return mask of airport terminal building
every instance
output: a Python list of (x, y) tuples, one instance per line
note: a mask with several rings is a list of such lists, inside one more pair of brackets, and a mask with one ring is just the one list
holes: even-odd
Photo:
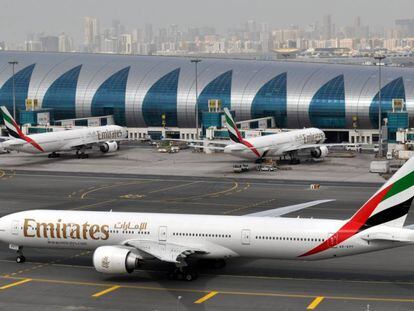
[[(116, 123), (130, 127), (159, 127), (163, 125), (163, 114), (166, 127), (176, 128), (190, 128), (195, 126), (196, 81), (195, 66), (188, 57), (104, 55), (100, 54), (15, 52), (0, 52), (0, 103), (12, 110), (12, 68), (9, 61), (17, 61), (14, 75), (17, 108), (24, 111), (26, 98), (37, 99), (41, 108), (53, 108), (55, 120), (113, 114)], [(198, 101), (199, 111), (206, 111), (209, 99), (219, 99), (222, 106), (234, 110), (238, 121), (273, 116), (278, 128), (299, 128), (312, 126), (324, 129), (374, 129), (378, 127), (378, 67), (278, 61), (260, 61), (205, 58), (198, 65)], [(381, 91), (383, 112), (390, 111), (392, 99), (403, 99), (411, 123), (414, 117), (414, 70), (406, 68), (383, 67)]]

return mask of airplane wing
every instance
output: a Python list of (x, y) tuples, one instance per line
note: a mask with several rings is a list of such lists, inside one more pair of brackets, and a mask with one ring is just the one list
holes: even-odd
[(160, 260), (165, 262), (176, 263), (180, 263), (186, 260), (184, 259), (192, 254), (198, 253), (199, 254), (204, 254), (209, 253), (205, 250), (201, 249), (197, 247), (181, 245), (172, 243), (161, 243), (157, 241), (143, 240), (129, 240), (125, 245), (131, 246)]
[(0, 144), (2, 148), (7, 149), (12, 146), (13, 146), (17, 147), (22, 146), (27, 143), (26, 141), (19, 139), (10, 139), (7, 143), (6, 145), (1, 143)]
[(321, 147), (328, 147), (326, 148), (337, 146), (342, 146), (344, 147), (350, 145), (349, 143), (333, 143), (331, 144), (307, 144), (293, 145), (286, 148), (284, 148), (280, 149), (280, 152), (284, 153), (292, 151), (301, 150), (311, 149)]
[(196, 145), (190, 144), (189, 146), (190, 148), (201, 149), (205, 149), (218, 150), (222, 150), (220, 151), (224, 150), (224, 147), (214, 146), (210, 146)]
[(166, 138), (162, 140), (169, 141), (175, 141), (191, 143), (196, 144), (203, 144), (206, 142), (213, 144), (221, 145), (226, 146), (233, 143), (229, 140), (209, 140), (191, 139), (174, 139)]
[(279, 217), (289, 213), (297, 211), (313, 206), (333, 201), (336, 201), (333, 199), (330, 199), (326, 200), (320, 200), (312, 201), (304, 203), (288, 206), (263, 211), (244, 215), (242, 216), (261, 217)]

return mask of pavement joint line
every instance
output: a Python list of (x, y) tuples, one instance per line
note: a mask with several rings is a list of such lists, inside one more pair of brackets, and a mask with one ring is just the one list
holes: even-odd
[(360, 280), (338, 279), (331, 279), (309, 278), (301, 278), (287, 277), (265, 276), (244, 275), (220, 274), (215, 275), (213, 274), (201, 274), (201, 275), (221, 277), (241, 278), (254, 279), (261, 279), (278, 280), (306, 282), (312, 281), (317, 282), (345, 282), (349, 283), (372, 284), (384, 284), (407, 285), (414, 285), (414, 282), (409, 282), (398, 280), (394, 281), (380, 280), (377, 281), (373, 280)]
[(0, 290), (3, 290), (16, 286), (32, 281), (32, 279), (26, 278), (24, 279), (23, 279), (19, 281), (14, 282), (10, 284), (5, 285), (0, 287)]
[(92, 297), (97, 298), (114, 291), (122, 287), (119, 285), (115, 285), (113, 286), (108, 288), (104, 290), (98, 292), (92, 295)]
[[(379, 281), (371, 280), (360, 280), (338, 279), (330, 279), (308, 278), (298, 278), (286, 277), (266, 276), (244, 275), (218, 274), (199, 274), (203, 276), (228, 277), (233, 278), (261, 279), (277, 280), (298, 281), (302, 282), (304, 281), (327, 282), (345, 282), (350, 283), (371, 284), (375, 284), (379, 285), (383, 284), (406, 285), (414, 285), (414, 282), (409, 282), (401, 280), (392, 281), (384, 280), (377, 280)], [(60, 263), (43, 263), (42, 266), (50, 265), (59, 267), (78, 268), (90, 269), (94, 269), (94, 266), (76, 265)], [(157, 270), (141, 270), (137, 269), (136, 272), (160, 272)], [(0, 259), (0, 263), (1, 262), (15, 263), (15, 260), (8, 260)], [(11, 273), (7, 275), (0, 275), (0, 277), (6, 277), (9, 275), (14, 275), (17, 273)], [(83, 254), (84, 256), (90, 253), (89, 251)], [(37, 262), (30, 262), (33, 264), (40, 264)]]
[(191, 200), (196, 200), (201, 199), (206, 197), (219, 196), (237, 189), (239, 185), (240, 184), (236, 181), (234, 181), (232, 187), (228, 189), (219, 191), (217, 192), (209, 193), (198, 195), (180, 198), (176, 198), (166, 200), (174, 202), (175, 201), (186, 200), (190, 199)]
[[(129, 174), (132, 176), (126, 176), (122, 174), (111, 174), (115, 176), (100, 176), (92, 172), (88, 176), (78, 175), (81, 172), (69, 172), (71, 175), (64, 171), (32, 170), (19, 170), (19, 176), (30, 176), (48, 178), (51, 176), (56, 177), (73, 178), (96, 179), (100, 180), (104, 179), (113, 180), (117, 180), (121, 179), (128, 180), (136, 180), (165, 181), (165, 179), (160, 179), (170, 175), (152, 175), (148, 174), (141, 177), (139, 175)], [(369, 188), (374, 190), (383, 185), (383, 182), (373, 182), (359, 183), (356, 186), (354, 181), (350, 183), (345, 181), (334, 181), (335, 185), (331, 185), (332, 181), (328, 180), (326, 181), (317, 181), (324, 184), (324, 188), (331, 187), (341, 187), (342, 190), (344, 187), (357, 188)], [(283, 185), (287, 182), (297, 182), (297, 180), (283, 179), (271, 179), (263, 181), (261, 178), (251, 178), (250, 182), (255, 185), (259, 185), (271, 186), (275, 184), (279, 185)], [(203, 182), (216, 184), (219, 183), (228, 183), (230, 180), (221, 180), (221, 182), (217, 176), (215, 179), (200, 180)], [(302, 188), (304, 184), (308, 185), (314, 181), (310, 180), (303, 181), (299, 184), (294, 183), (289, 186), (293, 187)], [(187, 181), (178, 175), (173, 178), (167, 180), (171, 181)], [(206, 177), (200, 176), (196, 176), (197, 178), (202, 179)], [(47, 174), (51, 172), (54, 173), (64, 173), (62, 174)]]
[(201, 183), (203, 181), (194, 181), (192, 182), (179, 185), (172, 186), (155, 190), (148, 192), (148, 194), (150, 194), (164, 191), (169, 190), (170, 190), (182, 187), (192, 185), (197, 183)]
[(78, 210), (82, 209), (96, 206), (117, 201), (117, 199), (112, 199), (110, 200), (102, 201), (91, 204), (81, 206), (70, 209), (71, 210)]
[(321, 302), (325, 299), (323, 296), (319, 296), (317, 297), (308, 305), (307, 310), (312, 310), (316, 309)]
[[(223, 290), (225, 291), (218, 290), (219, 293), (225, 295), (249, 296), (262, 297), (279, 297), (305, 299), (314, 299), (316, 295), (306, 294), (299, 294), (276, 292), (250, 292)], [(365, 297), (347, 296), (325, 295), (324, 299), (339, 300), (365, 301), (388, 302), (393, 303), (397, 302), (406, 303), (414, 303), (414, 298), (395, 298), (391, 297), (387, 298), (383, 297)], [(159, 291), (168, 292), (172, 291), (176, 292), (199, 293), (208, 293), (212, 291), (201, 289), (175, 288), (132, 285), (120, 285), (122, 288), (155, 291)], [(120, 284), (74, 281), (53, 279), (35, 278), (29, 279), (34, 282), (57, 284), (75, 285), (94, 286), (98, 286), (105, 287), (118, 285)], [(6, 278), (2, 276), (3, 279), (26, 280), (28, 278), (18, 277), (10, 277)]]
[(195, 301), (194, 304), (201, 304), (215, 296), (220, 292), (214, 291), (212, 291), (210, 292), (204, 296)]

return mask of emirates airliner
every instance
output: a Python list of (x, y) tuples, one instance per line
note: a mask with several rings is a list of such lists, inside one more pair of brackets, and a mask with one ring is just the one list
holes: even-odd
[(98, 272), (117, 274), (131, 273), (144, 262), (150, 260), (158, 260), (173, 264), (176, 268), (170, 272), (170, 276), (177, 279), (192, 280), (197, 276), (196, 271), (189, 265), (188, 258), (203, 258), (222, 262), (226, 259), (235, 257), (287, 259), (292, 260), (316, 260), (360, 254), (409, 245), (414, 243), (414, 226), (403, 226), (414, 196), (414, 158), (410, 158), (351, 218), (344, 220), (312, 219), (279, 217), (288, 213), (326, 202), (326, 200), (315, 201), (239, 216), (143, 213), (47, 210), (34, 210), (15, 213), (0, 218), (0, 240), (9, 244), (10, 248), (17, 251), (16, 261), (20, 263), (25, 261), (23, 254), (23, 247), (83, 249), (93, 250), (93, 264)]
[(84, 151), (97, 147), (103, 153), (109, 153), (116, 152), (119, 148), (119, 142), (128, 138), (128, 134), (125, 128), (115, 125), (111, 125), (95, 127), (91, 127), (69, 130), (28, 135), (24, 134), (5, 106), (0, 107), (4, 122), (9, 134), (9, 138), (5, 141), (0, 143), (0, 149), (7, 151), (15, 151), (32, 154), (47, 153), (49, 158), (58, 157), (60, 152), (76, 151), (78, 158), (87, 158), (88, 154)]

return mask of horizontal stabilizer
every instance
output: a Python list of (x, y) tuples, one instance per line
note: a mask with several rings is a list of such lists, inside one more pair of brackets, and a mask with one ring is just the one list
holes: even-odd
[(368, 241), (375, 241), (379, 242), (384, 241), (389, 241), (406, 243), (410, 243), (414, 242), (413, 238), (414, 234), (407, 233), (404, 229), (396, 232), (375, 232), (371, 233), (361, 236), (362, 239)]
[(336, 201), (333, 199), (329, 199), (325, 200), (319, 200), (288, 206), (282, 207), (274, 209), (262, 211), (260, 212), (243, 215), (243, 216), (260, 217), (279, 217), (284, 215), (290, 213), (304, 209), (313, 206), (329, 202)]

